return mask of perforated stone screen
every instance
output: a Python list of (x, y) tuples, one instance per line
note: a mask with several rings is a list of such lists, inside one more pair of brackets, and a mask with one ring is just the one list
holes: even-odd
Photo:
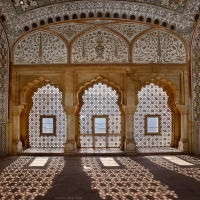
[[(93, 85), (93, 87), (88, 88), (84, 93), (82, 97), (83, 103), (80, 113), (80, 139), (81, 147), (93, 147), (93, 142), (95, 147), (119, 147), (121, 139), (121, 114), (120, 109), (117, 103), (118, 99), (118, 94), (115, 93), (117, 92), (105, 84), (99, 83)], [(93, 136), (92, 131), (92, 115), (108, 115), (108, 136)]]
[[(54, 87), (49, 84), (47, 84), (47, 85), (41, 88), (39, 88), (37, 92), (35, 92), (32, 98), (33, 102), (33, 106), (30, 112), (29, 117), (29, 136), (30, 146), (33, 147), (43, 147), (41, 148), (50, 147), (64, 147), (64, 143), (66, 142), (66, 115), (63, 109), (61, 102), (62, 98), (62, 94), (59, 90), (59, 89)], [(56, 117), (56, 136), (40, 136), (40, 116), (44, 116), (42, 115), (48, 115), (46, 116), (55, 115)]]
[[(134, 116), (134, 135), (137, 147), (163, 147), (170, 146), (172, 134), (172, 115), (171, 111), (168, 106), (167, 101), (168, 103), (168, 96), (165, 91), (161, 88), (157, 86), (152, 83), (152, 84), (146, 86), (141, 89), (138, 94), (139, 104)], [(160, 135), (145, 135), (145, 115), (160, 115), (161, 119), (160, 124)]]

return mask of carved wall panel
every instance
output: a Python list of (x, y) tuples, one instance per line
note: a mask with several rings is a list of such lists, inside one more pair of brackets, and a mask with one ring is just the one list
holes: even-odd
[[(168, 95), (163, 90), (163, 89), (151, 83), (151, 84), (143, 88), (139, 91), (138, 96), (139, 104), (134, 116), (134, 135), (137, 147), (165, 147), (170, 146), (172, 137), (172, 114), (169, 108), (167, 103), (168, 101)], [(161, 119), (160, 128), (160, 135), (145, 135), (145, 115), (153, 115), (151, 116), (159, 115)]]
[(150, 26), (141, 25), (137, 24), (129, 23), (124, 23), (122, 24), (116, 24), (108, 25), (108, 27), (116, 31), (117, 31), (123, 35), (130, 41), (136, 36), (140, 33), (144, 32), (144, 31), (153, 28)]
[(66, 24), (61, 24), (54, 26), (50, 26), (49, 29), (57, 32), (66, 38), (69, 42), (77, 35), (83, 31), (88, 29), (91, 27), (84, 25), (72, 23), (68, 23)]
[(194, 37), (192, 48), (192, 66), (193, 74), (192, 72), (193, 88), (193, 96), (194, 100), (193, 102), (194, 107), (193, 112), (195, 124), (194, 131), (194, 151), (196, 154), (200, 154), (200, 102), (199, 104), (200, 100), (200, 21), (196, 29), (196, 31)]
[(0, 146), (0, 155), (5, 155), (6, 153), (6, 125), (8, 114), (8, 95), (9, 73), (9, 48), (6, 36), (6, 34), (0, 22), (0, 141), (1, 139)]
[(61, 39), (54, 35), (47, 32), (42, 31), (38, 31), (32, 33), (28, 35), (16, 44), (14, 50), (14, 64), (22, 65), (25, 64), (46, 64), (51, 63), (49, 64), (67, 63), (67, 48), (65, 44)]
[[(40, 147), (38, 148), (53, 147), (64, 147), (64, 143), (66, 142), (66, 115), (62, 106), (61, 102), (62, 98), (62, 94), (59, 90), (59, 89), (54, 87), (49, 84), (46, 85), (41, 88), (39, 88), (34, 94), (32, 98), (33, 100), (33, 106), (29, 114), (29, 138), (30, 146), (35, 148)], [(42, 115), (48, 116), (55, 115), (56, 117), (56, 136), (41, 136), (40, 133), (40, 116), (44, 116)]]
[(88, 33), (77, 39), (74, 43), (72, 47), (72, 53), (71, 57), (72, 63), (127, 63), (129, 60), (128, 46), (124, 40), (116, 35), (109, 32), (101, 29), (96, 30)]
[(167, 32), (162, 31), (160, 30), (156, 30), (158, 31), (151, 32), (142, 36), (134, 43), (132, 57), (133, 55), (133, 63), (186, 63), (187, 61), (187, 55), (185, 47), (182, 41), (175, 36)]

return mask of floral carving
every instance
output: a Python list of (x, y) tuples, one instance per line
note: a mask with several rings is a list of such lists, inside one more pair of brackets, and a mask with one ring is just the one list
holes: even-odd
[(53, 30), (64, 36), (68, 41), (70, 41), (77, 35), (83, 31), (89, 29), (87, 28), (91, 28), (89, 26), (83, 25), (73, 23), (70, 23), (66, 24), (62, 24), (54, 26), (50, 26), (49, 29), (52, 30)]
[(134, 43), (133, 48), (133, 63), (186, 63), (186, 50), (184, 45), (182, 41), (175, 36), (167, 32), (166, 32), (159, 30), (157, 31), (151, 32), (142, 36)]
[(72, 63), (127, 63), (129, 59), (128, 50), (128, 46), (123, 39), (122, 39), (116, 35), (104, 30), (100, 29), (96, 30), (86, 34), (80, 38), (75, 41), (72, 47)]
[(42, 63), (40, 64), (53, 63), (67, 63), (67, 48), (63, 41), (54, 35), (51, 34), (47, 32), (42, 31), (38, 31), (33, 33), (32, 33), (27, 36), (17, 43), (14, 50), (14, 64), (37, 64)]
[(151, 26), (140, 25), (138, 24), (128, 23), (125, 23), (121, 24), (116, 24), (108, 25), (108, 27), (116, 31), (117, 31), (123, 35), (130, 41), (140, 33), (152, 28)]

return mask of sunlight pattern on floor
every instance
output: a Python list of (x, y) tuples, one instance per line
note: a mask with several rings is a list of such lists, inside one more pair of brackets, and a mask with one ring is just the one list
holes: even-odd
[(192, 164), (195, 164), (192, 166), (180, 166), (177, 164), (173, 163), (170, 161), (166, 159), (162, 156), (146, 156), (146, 158), (160, 166), (165, 168), (169, 170), (171, 170), (177, 173), (179, 173), (194, 179), (198, 181), (200, 181), (200, 170), (199, 166), (200, 164), (200, 160), (197, 158), (191, 156), (183, 155), (176, 156), (183, 160)]
[(64, 157), (53, 157), (49, 158), (49, 162), (47, 167), (29, 167), (30, 163), (35, 159), (31, 156), (21, 156), (14, 162), (6, 168), (4, 170), (0, 175), (0, 199), (6, 199), (13, 200), (17, 199), (24, 200), (30, 200), (34, 199), (39, 196), (44, 196), (47, 192), (52, 186), (53, 180), (56, 174), (59, 174), (62, 170), (64, 166)]
[(119, 164), (121, 169), (112, 167), (113, 168), (107, 167), (101, 167), (99, 160), (99, 158), (83, 157), (82, 160), (83, 169), (87, 174), (88, 176), (92, 178), (91, 188), (94, 190), (98, 190), (99, 194), (102, 199), (125, 199), (123, 200), (132, 199), (143, 199), (141, 200), (150, 199), (160, 199), (165, 200), (178, 198), (174, 191), (170, 190), (168, 186), (163, 184), (159, 181), (156, 181), (151, 173), (141, 165), (127, 157), (115, 157), (114, 160)]

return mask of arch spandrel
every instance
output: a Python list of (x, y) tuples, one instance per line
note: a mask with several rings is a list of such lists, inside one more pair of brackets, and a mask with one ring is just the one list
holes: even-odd
[(185, 45), (183, 41), (173, 34), (169, 32), (162, 30), (157, 29), (157, 30), (150, 31), (146, 34), (142, 35), (134, 41), (133, 40), (132, 53), (132, 62), (135, 63), (152, 63), (165, 64), (169, 63), (178, 64), (183, 64), (187, 63), (187, 50)]
[(24, 37), (19, 41), (15, 44), (13, 51), (14, 57), (14, 64), (16, 65), (37, 64), (62, 64), (67, 63), (67, 58), (68, 50), (66, 45), (62, 39), (55, 35), (49, 32), (40, 30), (32, 32)]
[(71, 61), (73, 64), (77, 64), (82, 63), (82, 64), (93, 63), (128, 63), (129, 61), (129, 48), (127, 43), (120, 37), (115, 34), (105, 30), (101, 29), (97, 29), (85, 34), (81, 36), (76, 40), (74, 42), (72, 45), (71, 54)]

